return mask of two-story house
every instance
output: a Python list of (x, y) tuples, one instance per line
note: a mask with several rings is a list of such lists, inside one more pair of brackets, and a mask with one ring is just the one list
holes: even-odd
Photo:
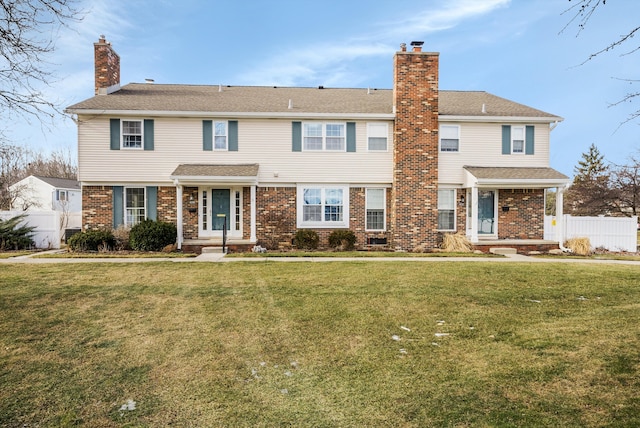
[(404, 44), (395, 56), (393, 89), (370, 89), (178, 85), (137, 82), (120, 87), (120, 59), (103, 35), (95, 45), (95, 96), (69, 107), (67, 111), (77, 116), (79, 171), (83, 202), (83, 228), (88, 229), (132, 225), (146, 218), (176, 223), (179, 247), (191, 249), (218, 242), (225, 226), (230, 245), (287, 247), (298, 228), (316, 229), (324, 243), (331, 230), (348, 228), (356, 233), (359, 245), (379, 244), (391, 249), (409, 251), (437, 246), (443, 233), (464, 232), (477, 247), (507, 244), (540, 248), (557, 247), (558, 242), (543, 241), (544, 189), (564, 187), (570, 179), (549, 167), (550, 132), (562, 118), (484, 92), (442, 91), (438, 89), (438, 53), (422, 52), (422, 42), (414, 42), (409, 52)]

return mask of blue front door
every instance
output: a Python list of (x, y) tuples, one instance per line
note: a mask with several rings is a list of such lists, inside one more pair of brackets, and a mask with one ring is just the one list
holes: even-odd
[(204, 237), (209, 236), (221, 236), (226, 217), (227, 230), (231, 229), (230, 208), (230, 189), (214, 189), (208, 188), (206, 189), (200, 188), (200, 204), (199, 235)]

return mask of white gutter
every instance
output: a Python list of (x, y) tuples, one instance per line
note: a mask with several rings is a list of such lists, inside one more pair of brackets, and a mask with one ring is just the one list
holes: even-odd
[(66, 109), (64, 112), (68, 114), (85, 115), (133, 116), (162, 117), (207, 117), (230, 118), (286, 118), (303, 119), (308, 118), (312, 119), (319, 118), (346, 119), (389, 120), (395, 120), (395, 114), (391, 113), (342, 113), (278, 112), (217, 112), (195, 111), (168, 111), (146, 110), (117, 110), (95, 109)]
[(507, 123), (505, 122), (514, 123), (549, 123), (553, 122), (557, 123), (564, 120), (562, 117), (553, 116), (541, 117), (511, 116), (498, 116), (476, 115), (472, 116), (464, 115), (439, 115), (439, 122), (483, 122), (485, 123), (490, 122)]

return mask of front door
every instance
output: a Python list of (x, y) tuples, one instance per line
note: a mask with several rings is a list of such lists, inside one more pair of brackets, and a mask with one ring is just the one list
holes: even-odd
[(496, 192), (493, 190), (478, 190), (478, 235), (496, 235)]
[(222, 236), (222, 231), (226, 220), (227, 231), (231, 229), (230, 208), (230, 189), (200, 189), (200, 207), (199, 236)]

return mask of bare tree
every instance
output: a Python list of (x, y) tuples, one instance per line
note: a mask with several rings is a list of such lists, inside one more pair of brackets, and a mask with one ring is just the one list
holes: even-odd
[[(578, 36), (586, 27), (593, 15), (600, 9), (606, 6), (606, 0), (567, 0), (573, 4), (563, 12), (570, 15), (570, 20), (562, 30), (562, 32), (575, 25), (577, 26), (577, 34)], [(640, 34), (640, 26), (634, 26), (634, 28), (621, 29), (621, 34), (615, 39), (591, 54), (579, 65), (582, 65), (601, 55), (615, 50), (622, 51), (620, 55), (625, 56), (637, 53), (640, 49), (640, 44), (635, 36)], [(636, 90), (631, 90), (623, 98), (609, 105), (614, 106), (634, 101), (640, 98), (640, 91)], [(640, 107), (630, 114), (621, 124), (623, 124), (640, 118)], [(614, 77), (617, 79), (632, 84), (640, 82), (640, 80), (622, 77)]]
[(30, 200), (29, 195), (31, 189), (25, 185), (14, 187), (11, 191), (9, 187), (30, 175), (36, 175), (77, 180), (77, 164), (69, 151), (57, 151), (46, 155), (39, 152), (35, 153), (23, 147), (0, 142), (0, 210), (5, 210), (14, 205), (17, 199), (24, 201), (22, 209), (27, 209)]
[(55, 49), (54, 39), (59, 29), (73, 21), (81, 20), (81, 13), (76, 7), (76, 0), (0, 0), (0, 114), (5, 118), (13, 114), (42, 119), (52, 119), (58, 111), (56, 103), (46, 98), (38, 88), (51, 83), (55, 78), (48, 57)]
[(629, 162), (623, 165), (616, 165), (613, 169), (611, 184), (615, 193), (615, 206), (621, 214), (628, 216), (636, 216), (640, 215), (640, 153), (636, 155), (629, 156)]

